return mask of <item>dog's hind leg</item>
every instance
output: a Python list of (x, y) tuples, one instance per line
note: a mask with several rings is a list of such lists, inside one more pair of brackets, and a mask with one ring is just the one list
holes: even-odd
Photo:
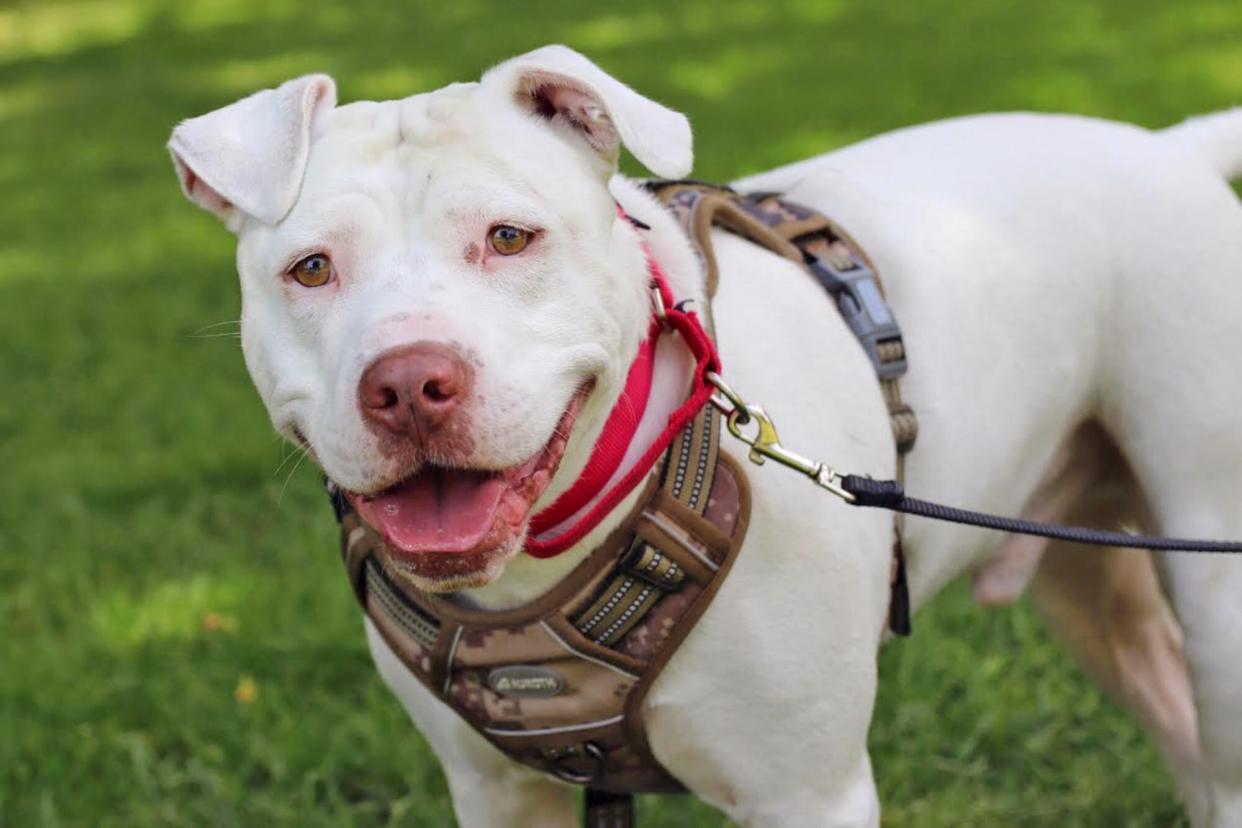
[[(1161, 557), (1157, 563), (1164, 584), (1185, 635), (1185, 654), (1192, 678), (1203, 758), (1200, 785), (1205, 801), (1195, 824), (1224, 828), (1242, 827), (1242, 629), (1242, 560), (1230, 556), (1187, 553)], [(1218, 538), (1242, 538), (1242, 522), (1237, 499), (1231, 505), (1187, 500), (1177, 509), (1162, 512), (1161, 529), (1171, 535)], [(1187, 791), (1193, 805), (1195, 791)]]
[[(1223, 828), (1242, 827), (1242, 560), (1232, 556), (1187, 553), (1161, 558), (1158, 563), (1162, 579), (1184, 631), (1186, 656), (1192, 677), (1203, 758), (1201, 785), (1207, 800), (1197, 824)], [(1185, 500), (1179, 508), (1164, 511), (1160, 526), (1168, 534), (1195, 537), (1230, 538), (1242, 537), (1242, 521), (1237, 509), (1242, 496), (1228, 505), (1218, 502), (1212, 505), (1205, 495), (1205, 500)]]
[[(1199, 122), (1192, 135), (1222, 138), (1202, 159), (1178, 145), (1152, 143), (1145, 158), (1144, 194), (1110, 217), (1116, 282), (1102, 327), (1098, 415), (1133, 469), (1160, 534), (1209, 539), (1242, 539), (1242, 375), (1237, 364), (1242, 345), (1242, 207), (1222, 177), (1233, 165), (1206, 164), (1226, 148), (1242, 159), (1242, 112), (1228, 118)], [(1242, 828), (1242, 556), (1176, 553), (1157, 556), (1156, 569), (1185, 636), (1184, 651), (1192, 682), (1202, 756), (1202, 808), (1192, 812), (1197, 826)], [(1186, 788), (1193, 809), (1197, 797), (1191, 782)]]
[[(1198, 258), (1193, 275), (1183, 268), (1168, 268), (1159, 284), (1130, 284), (1119, 309), (1128, 321), (1124, 336), (1119, 336), (1101, 415), (1133, 468), (1154, 517), (1153, 528), (1168, 536), (1211, 539), (1242, 539), (1242, 388), (1236, 357), (1242, 350), (1242, 330), (1237, 321), (1242, 302), (1242, 219), (1234, 195), (1221, 186), (1218, 217), (1202, 209), (1184, 208), (1198, 220), (1160, 259), (1175, 262)], [(1242, 828), (1242, 556), (1199, 553), (1159, 554), (1155, 567), (1185, 636), (1184, 651), (1192, 682), (1202, 756), (1199, 779), (1183, 772), (1182, 781), (1195, 826)], [(1180, 296), (1188, 299), (1178, 314), (1138, 306), (1162, 302), (1154, 297), (1176, 277)]]
[[(975, 596), (982, 604), (1006, 603), (1020, 597), (1027, 578), (1034, 577), (1034, 596), (1052, 631), (1098, 685), (1135, 716), (1152, 735), (1191, 796), (1200, 770), (1200, 751), (1190, 679), (1183, 650), (1181, 631), (1163, 594), (1150, 555), (1142, 551), (1084, 546), (1016, 535), (1007, 539), (998, 555), (975, 574)], [(1130, 469), (1105, 431), (1093, 422), (1079, 428), (1056, 456), (1023, 514), (1026, 518), (1112, 528), (1135, 525), (1150, 529), (1151, 521)]]
[(1150, 554), (1140, 550), (1092, 547), (1057, 542), (1048, 548), (1035, 581), (1035, 600), (1054, 634), (1078, 660), (1089, 677), (1132, 714), (1154, 738), (1180, 783), (1190, 811), (1202, 811), (1201, 753), (1191, 681), (1184, 650), (1182, 632), (1164, 596)]

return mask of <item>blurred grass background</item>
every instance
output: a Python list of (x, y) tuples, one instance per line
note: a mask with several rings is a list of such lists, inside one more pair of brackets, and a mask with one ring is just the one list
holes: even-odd
[[(451, 807), (436, 763), (372, 670), (337, 557), (333, 523), (312, 468), (290, 470), (245, 375), (236, 339), (208, 326), (239, 316), (230, 237), (212, 218), (183, 203), (162, 145), (173, 123), (298, 74), (318, 69), (338, 76), (343, 100), (400, 96), (475, 77), (492, 62), (547, 42), (566, 41), (643, 91), (689, 114), (697, 129), (698, 177), (724, 180), (901, 125), (984, 109), (1064, 110), (1158, 125), (1242, 101), (1242, 5), (1233, 0), (1058, 0), (1013, 4), (974, 0), (874, 3), (867, 0), (701, 0), (570, 6), (558, 0), (310, 4), (297, 1), (0, 0), (0, 629), (0, 826), (451, 825)], [(983, 613), (959, 584), (916, 619), (917, 636), (885, 648), (872, 754), (890, 826), (1166, 826), (1183, 824), (1182, 811), (1153, 748), (1128, 720), (1090, 688), (1051, 643), (1028, 606)], [(684, 797), (643, 801), (644, 826), (723, 826), (722, 817)]]

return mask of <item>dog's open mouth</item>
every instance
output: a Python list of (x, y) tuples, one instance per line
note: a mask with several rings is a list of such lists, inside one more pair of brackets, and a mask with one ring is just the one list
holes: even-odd
[[(502, 470), (461, 469), (427, 464), (416, 474), (375, 495), (348, 494), (350, 500), (362, 518), (382, 535), (390, 553), (400, 562), (424, 570), (452, 570), (459, 574), (467, 568), (465, 558), (478, 559), (483, 552), (514, 552), (524, 536), (533, 505), (549, 485), (561, 461), (571, 431), (590, 388), (584, 388), (574, 395), (546, 444), (525, 462)], [(450, 567), (447, 560), (430, 562), (431, 556), (458, 558)]]

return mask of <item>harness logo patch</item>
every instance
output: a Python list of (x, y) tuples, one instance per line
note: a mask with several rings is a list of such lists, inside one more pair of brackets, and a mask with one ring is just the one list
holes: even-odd
[(544, 698), (558, 695), (565, 688), (565, 678), (555, 671), (541, 667), (518, 665), (492, 669), (488, 675), (487, 684), (495, 693), (516, 698)]

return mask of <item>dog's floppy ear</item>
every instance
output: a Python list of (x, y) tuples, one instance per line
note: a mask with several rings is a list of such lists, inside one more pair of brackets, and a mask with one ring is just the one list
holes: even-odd
[(565, 46), (552, 44), (499, 64), (483, 76), (482, 85), (512, 96), (523, 108), (579, 134), (611, 169), (615, 168), (619, 146), (624, 145), (639, 162), (656, 175), (668, 178), (682, 178), (690, 172), (693, 160), (691, 128), (686, 117), (642, 96), (605, 72), (581, 54)]
[(309, 151), (312, 127), (317, 115), (335, 106), (336, 93), (334, 81), (326, 75), (308, 75), (256, 93), (215, 111), (182, 122), (174, 130), (168, 144), (183, 190), (190, 200), (221, 218), (234, 230), (237, 210), (272, 225), (281, 220), (293, 206), (302, 183)]

